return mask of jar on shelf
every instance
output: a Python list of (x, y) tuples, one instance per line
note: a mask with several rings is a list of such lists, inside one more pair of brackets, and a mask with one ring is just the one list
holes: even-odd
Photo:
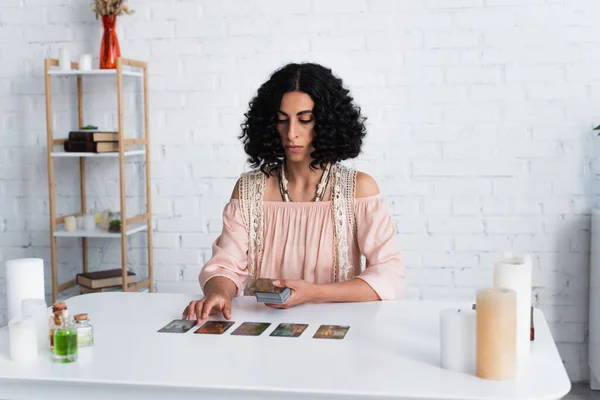
[(121, 216), (120, 212), (110, 212), (108, 218), (109, 222), (108, 223), (108, 228), (109, 232), (113, 232), (117, 233), (121, 231)]

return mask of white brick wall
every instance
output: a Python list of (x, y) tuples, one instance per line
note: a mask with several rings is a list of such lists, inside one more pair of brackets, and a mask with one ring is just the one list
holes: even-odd
[[(587, 380), (587, 277), (589, 265), (589, 212), (598, 199), (594, 158), (597, 140), (590, 128), (600, 122), (600, 28), (595, 20), (600, 8), (598, 1), (514, 0), (189, 0), (131, 0), (136, 14), (118, 19), (118, 32), (123, 56), (149, 60), (155, 238), (154, 249), (157, 289), (167, 291), (196, 292), (196, 276), (210, 253), (210, 245), (221, 228), (220, 215), (237, 176), (246, 169), (245, 158), (236, 137), (249, 98), (272, 70), (288, 61), (313, 61), (324, 63), (344, 78), (368, 118), (368, 142), (356, 166), (375, 176), (383, 193), (389, 200), (408, 267), (408, 299), (473, 300), (475, 289), (490, 284), (492, 263), (507, 249), (535, 254), (534, 304), (544, 310), (572, 380)], [(49, 252), (43, 57), (57, 57), (59, 47), (67, 47), (75, 57), (86, 51), (97, 55), (101, 30), (87, 3), (78, 0), (0, 0), (0, 260), (30, 256), (45, 257), (49, 273)], [(89, 207), (102, 208), (118, 206), (117, 170), (108, 161), (89, 163)], [(117, 125), (111, 80), (85, 81), (87, 122), (112, 128)], [(73, 212), (79, 204), (75, 161), (62, 160), (56, 163), (58, 212)], [(58, 136), (66, 134), (76, 120), (72, 81), (54, 81), (54, 126)], [(119, 266), (118, 241), (90, 240), (90, 265), (94, 268)], [(60, 281), (80, 269), (80, 247), (76, 241), (59, 240)], [(143, 236), (129, 239), (130, 266), (144, 272), (146, 241)], [(127, 181), (134, 195), (127, 213), (135, 213), (143, 185), (136, 184), (136, 163), (128, 168)], [(127, 129), (135, 130), (141, 122), (134, 112), (136, 85), (129, 83)], [(0, 298), (0, 326), (6, 322), (5, 300)], [(3, 272), (0, 268), (0, 295), (4, 292)]]

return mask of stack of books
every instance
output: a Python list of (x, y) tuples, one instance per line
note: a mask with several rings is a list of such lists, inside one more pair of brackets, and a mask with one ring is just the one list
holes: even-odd
[(83, 130), (69, 131), (68, 140), (65, 141), (64, 146), (64, 152), (92, 152), (96, 153), (107, 152), (114, 152), (118, 151), (118, 132), (113, 132), (94, 130), (85, 129)]
[[(81, 294), (101, 292), (120, 291), (122, 290), (122, 273), (121, 269), (113, 269), (109, 270), (90, 272), (77, 274), (76, 279), (77, 284), (79, 285)], [(134, 284), (136, 278), (135, 273), (128, 271), (127, 274), (127, 284)]]

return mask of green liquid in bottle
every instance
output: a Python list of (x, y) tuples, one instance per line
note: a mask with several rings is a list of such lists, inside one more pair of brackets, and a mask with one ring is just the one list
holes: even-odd
[(55, 361), (63, 363), (69, 363), (77, 360), (78, 343), (77, 338), (77, 330), (73, 329), (58, 329), (54, 334), (54, 349)]

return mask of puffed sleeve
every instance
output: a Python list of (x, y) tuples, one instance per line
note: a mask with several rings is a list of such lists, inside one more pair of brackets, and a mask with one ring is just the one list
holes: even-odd
[(236, 286), (236, 296), (244, 292), (245, 282), (248, 276), (248, 260), (247, 256), (248, 244), (248, 235), (242, 217), (242, 211), (239, 200), (233, 198), (225, 207), (223, 213), (223, 227), (221, 235), (216, 239), (212, 246), (212, 257), (204, 266), (199, 275), (199, 282), (203, 291), (208, 280), (214, 277), (220, 276), (228, 278), (233, 281)]
[(384, 199), (377, 195), (368, 197), (355, 199), (355, 212), (357, 227), (357, 239), (361, 254), (366, 258), (366, 266), (364, 271), (357, 277), (369, 284), (382, 300), (396, 299), (402, 296), (404, 290), (405, 276), (405, 266), (401, 257), (401, 253), (395, 237), (396, 230), (390, 212)]

